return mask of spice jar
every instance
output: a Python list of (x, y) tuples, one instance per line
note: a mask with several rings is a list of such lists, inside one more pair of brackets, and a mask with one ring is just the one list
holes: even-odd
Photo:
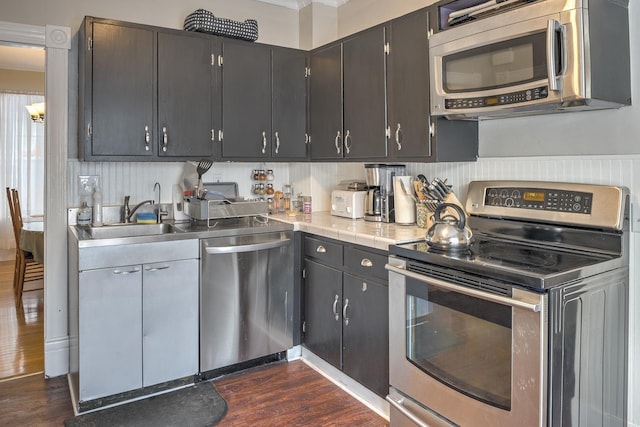
[(269, 181), (273, 181), (274, 179), (274, 175), (273, 170), (269, 169), (268, 168), (266, 175), (266, 180)]
[(257, 169), (255, 169), (253, 170), (252, 179), (256, 181), (259, 180), (259, 170)]
[(268, 182), (266, 189), (266, 194), (268, 195), (272, 195), (276, 192), (275, 191), (273, 187), (273, 184), (269, 183)]
[(261, 181), (265, 181), (266, 179), (266, 174), (264, 170), (260, 170), (259, 173), (259, 180)]
[(303, 199), (303, 213), (308, 214), (310, 214), (312, 211), (312, 197), (310, 196), (304, 196)]

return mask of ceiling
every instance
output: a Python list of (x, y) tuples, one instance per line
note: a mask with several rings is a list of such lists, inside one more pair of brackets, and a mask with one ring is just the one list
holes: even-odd
[(0, 45), (0, 69), (43, 72), (45, 71), (45, 52), (44, 48), (26, 47), (21, 47), (6, 45)]

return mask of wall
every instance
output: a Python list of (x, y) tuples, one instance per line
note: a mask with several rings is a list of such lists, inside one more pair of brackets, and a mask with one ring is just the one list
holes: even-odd
[(77, 31), (85, 15), (181, 29), (185, 18), (188, 14), (199, 8), (207, 9), (217, 16), (241, 21), (250, 18), (258, 19), (260, 42), (290, 47), (298, 47), (298, 12), (294, 10), (251, 0), (209, 0), (205, 2), (194, 0), (171, 1), (139, 0), (134, 1), (120, 0), (59, 0), (55, 1), (33, 0), (28, 2), (6, 1), (2, 4), (2, 21), (36, 25), (51, 24), (70, 27), (73, 34)]
[(45, 89), (45, 76), (43, 72), (24, 71), (0, 69), (0, 91), (18, 92), (27, 93), (34, 93), (43, 94)]

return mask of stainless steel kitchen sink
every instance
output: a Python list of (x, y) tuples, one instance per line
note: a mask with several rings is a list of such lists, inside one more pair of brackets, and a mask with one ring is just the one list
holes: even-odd
[(158, 224), (120, 224), (106, 225), (98, 227), (82, 227), (92, 239), (102, 239), (121, 238), (158, 235), (175, 233), (180, 231), (171, 224), (165, 223), (160, 223)]

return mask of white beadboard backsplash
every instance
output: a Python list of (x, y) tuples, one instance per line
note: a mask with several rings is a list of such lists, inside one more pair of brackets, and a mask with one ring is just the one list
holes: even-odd
[[(406, 163), (408, 175), (424, 174), (429, 180), (435, 177), (446, 179), (460, 199), (464, 201), (468, 182), (474, 180), (497, 179), (528, 180), (572, 182), (627, 186), (631, 190), (633, 206), (637, 206), (640, 200), (636, 193), (640, 192), (640, 174), (634, 174), (634, 170), (640, 170), (640, 156), (577, 156), (568, 157), (480, 158), (477, 162), (459, 163)], [(295, 194), (312, 195), (313, 211), (330, 211), (330, 193), (341, 180), (364, 179), (364, 163), (231, 163), (217, 162), (203, 177), (203, 182), (238, 182), (240, 195), (249, 198), (255, 197), (251, 192), (252, 181), (251, 176), (253, 169), (273, 169), (275, 177), (273, 182), (276, 189), (281, 189), (283, 184), (292, 183)], [(69, 159), (69, 207), (78, 207), (81, 203), (78, 175), (98, 175), (105, 205), (122, 204), (124, 195), (130, 195), (132, 203), (155, 198), (153, 190), (155, 182), (159, 182), (162, 189), (162, 203), (170, 203), (172, 184), (180, 183), (185, 162), (158, 163), (150, 162), (83, 162)], [(633, 227), (636, 232), (640, 227)]]
[[(172, 185), (181, 183), (185, 162), (83, 162), (75, 160), (68, 160), (69, 196), (69, 207), (76, 207), (81, 205), (81, 200), (78, 176), (84, 175), (98, 175), (104, 205), (115, 205), (122, 204), (125, 195), (131, 195), (131, 203), (137, 203), (141, 201), (157, 197), (153, 190), (157, 181), (161, 187), (161, 203), (172, 203)], [(275, 178), (273, 182), (275, 189), (281, 189), (283, 184), (288, 183), (289, 179), (289, 165), (285, 163), (230, 163), (216, 162), (202, 177), (203, 182), (238, 182), (239, 195), (248, 198), (256, 198), (251, 192), (253, 181), (251, 176), (254, 169), (273, 169)]]

